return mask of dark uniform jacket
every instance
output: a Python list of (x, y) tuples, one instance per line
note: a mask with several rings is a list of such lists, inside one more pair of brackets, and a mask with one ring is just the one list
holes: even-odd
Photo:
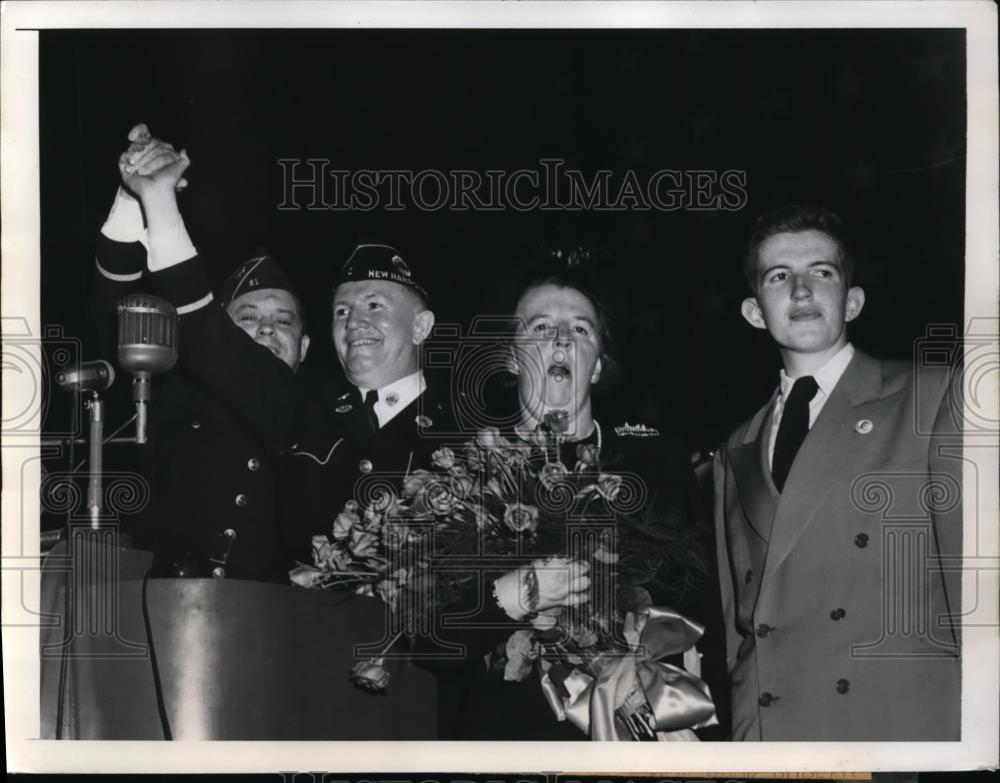
[[(165, 576), (181, 570), (191, 576), (208, 576), (213, 568), (223, 568), (226, 578), (263, 579), (274, 577), (276, 454), (267, 450), (251, 423), (241, 419), (228, 403), (181, 365), (153, 380), (149, 443), (135, 447), (151, 483), (150, 503), (135, 524), (134, 544), (153, 551), (155, 570)], [(97, 271), (90, 303), (100, 342), (106, 352), (113, 354), (116, 304), (125, 295), (150, 288), (150, 280), (123, 281), (109, 278)], [(141, 243), (118, 243), (100, 234), (98, 242), (99, 266), (118, 277), (130, 276), (145, 270), (146, 254)], [(292, 377), (288, 368), (254, 343), (214, 304), (214, 327), (223, 343), (239, 343), (261, 372)], [(193, 342), (202, 343), (207, 337), (199, 334), (182, 318), (181, 353)], [(236, 533), (229, 546), (223, 534), (228, 529)], [(217, 342), (212, 350), (224, 350)]]
[[(521, 682), (504, 681), (503, 663), (491, 665), (485, 656), (494, 662), (512, 632), (529, 625), (511, 620), (496, 603), (491, 591), (497, 565), (486, 563), (481, 587), (448, 611), (444, 626), (438, 632), (438, 642), (463, 644), (466, 656), (462, 665), (428, 662), (442, 676), (440, 733), (443, 739), (494, 740), (584, 740), (589, 739), (568, 721), (558, 721), (545, 699), (536, 670)], [(694, 478), (688, 456), (676, 441), (647, 426), (623, 423), (617, 426), (602, 426), (601, 471), (623, 475), (632, 474), (638, 481), (632, 486), (638, 486), (658, 515), (674, 514), (678, 524), (693, 529), (692, 548), (710, 571), (691, 575), (691, 588), (680, 602), (653, 592), (654, 603), (666, 603), (707, 627), (697, 649), (702, 653), (702, 678), (708, 683), (724, 720), (728, 693), (722, 636), (721, 607), (713, 576), (711, 527), (698, 519)], [(699, 732), (706, 739), (724, 739), (721, 729), (711, 728)], [(568, 444), (562, 461), (572, 468), (574, 444)], [(449, 624), (460, 621), (460, 628)]]
[(334, 518), (351, 499), (363, 507), (379, 488), (391, 487), (398, 491), (404, 477), (415, 469), (429, 467), (432, 451), (454, 440), (454, 425), (450, 402), (439, 390), (439, 386), (432, 377), (426, 390), (375, 432), (371, 431), (357, 388), (334, 377), (309, 385), (299, 400), (281, 456), (280, 501), (283, 545), (287, 559), (310, 562), (312, 535), (331, 532)]
[(715, 472), (718, 555), (726, 625), (728, 663), (733, 679), (733, 738), (738, 740), (877, 741), (958, 740), (960, 724), (960, 665), (957, 615), (960, 610), (960, 569), (944, 568), (941, 558), (958, 558), (962, 551), (960, 403), (952, 399), (953, 380), (945, 368), (879, 361), (857, 351), (800, 447), (781, 493), (775, 488), (768, 465), (768, 444), (775, 396), (733, 434), (716, 456)]
[[(397, 483), (406, 472), (429, 463), (430, 453), (454, 434), (451, 407), (429, 376), (427, 389), (376, 433), (370, 431), (359, 393), (340, 373), (304, 366), (293, 374), (233, 325), (215, 302), (181, 314), (179, 364), (229, 406), (235, 417), (247, 425), (277, 469), (278, 498), (274, 521), (276, 536), (274, 564), (285, 576), (296, 561), (310, 562), (312, 535), (331, 531), (333, 520), (344, 504), (378, 480)], [(178, 307), (203, 299), (210, 291), (201, 262), (191, 259), (152, 276), (159, 292)]]

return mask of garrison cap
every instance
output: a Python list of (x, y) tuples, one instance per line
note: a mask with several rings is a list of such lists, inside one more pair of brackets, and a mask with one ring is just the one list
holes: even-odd
[(334, 290), (343, 283), (376, 280), (380, 280), (397, 283), (417, 293), (425, 302), (429, 302), (429, 296), (425, 288), (414, 279), (411, 269), (396, 249), (385, 244), (361, 244), (354, 249), (348, 260), (335, 279)]
[(264, 254), (248, 259), (223, 282), (220, 294), (221, 302), (224, 308), (241, 295), (260, 289), (279, 289), (287, 291), (298, 299), (298, 295), (287, 276), (272, 256)]

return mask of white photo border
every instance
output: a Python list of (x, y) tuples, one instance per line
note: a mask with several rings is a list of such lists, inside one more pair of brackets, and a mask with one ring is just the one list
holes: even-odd
[[(966, 507), (965, 555), (993, 569), (964, 573), (963, 612), (993, 618), (993, 625), (964, 628), (962, 741), (951, 743), (600, 743), (520, 743), (515, 754), (503, 743), (457, 743), (303, 742), (205, 743), (38, 741), (39, 707), (38, 627), (31, 624), (39, 603), (38, 524), (39, 445), (37, 436), (3, 442), (3, 657), (8, 769), (21, 772), (275, 772), (281, 770), (321, 770), (359, 773), (436, 771), (509, 773), (527, 770), (563, 770), (581, 773), (751, 770), (776, 772), (969, 769), (997, 766), (1000, 659), (998, 655), (998, 500), (996, 483), (981, 481), (978, 508)], [(250, 28), (491, 28), (684, 28), (965, 28), (967, 37), (968, 130), (965, 322), (979, 316), (995, 328), (1000, 284), (997, 167), (998, 131), (996, 6), (989, 2), (579, 2), (356, 2), (7, 2), (2, 17), (2, 309), (5, 339), (17, 329), (39, 335), (39, 247), (38, 29), (231, 27)], [(32, 393), (31, 379), (3, 370), (3, 420), (24, 409)], [(997, 444), (976, 450), (979, 475), (997, 476)], [(999, 410), (996, 372), (980, 390), (986, 410)], [(977, 539), (971, 521), (976, 518), (994, 522), (979, 526)], [(976, 466), (966, 466), (967, 486)]]

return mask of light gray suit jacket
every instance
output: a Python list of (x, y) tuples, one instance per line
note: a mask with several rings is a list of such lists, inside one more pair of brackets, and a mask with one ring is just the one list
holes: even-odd
[(857, 351), (800, 448), (781, 494), (775, 489), (768, 465), (768, 446), (773, 407), (777, 394), (730, 437), (715, 459), (716, 531), (733, 699), (733, 738), (737, 740), (889, 741), (958, 740), (960, 720), (959, 570), (942, 570), (942, 558), (961, 556), (962, 537), (960, 403), (956, 401), (957, 378), (942, 368), (920, 368), (915, 375), (910, 364), (881, 362)]

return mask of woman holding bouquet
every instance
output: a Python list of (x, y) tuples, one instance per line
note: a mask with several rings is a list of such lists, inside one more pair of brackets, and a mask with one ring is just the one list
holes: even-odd
[[(507, 361), (518, 399), (510, 431), (485, 430), (465, 450), (466, 465), (482, 482), (475, 513), (487, 521), (480, 525), (483, 581), (445, 612), (450, 619), (436, 631), (440, 642), (464, 644), (465, 656), (460, 672), (441, 676), (442, 738), (490, 740), (585, 740), (589, 738), (657, 739), (657, 722), (640, 688), (630, 695), (631, 706), (611, 704), (604, 726), (593, 725), (581, 687), (621, 664), (639, 629), (654, 615), (692, 641), (701, 634), (683, 619), (663, 620), (656, 605), (665, 604), (703, 624), (713, 625), (717, 609), (704, 541), (696, 519), (696, 490), (688, 456), (676, 442), (650, 427), (597, 416), (592, 404), (592, 391), (615, 376), (610, 319), (595, 292), (594, 269), (577, 254), (549, 253), (533, 265), (533, 275), (518, 288)], [(676, 669), (660, 667), (691, 693), (689, 713), (675, 728), (711, 725), (711, 702)], [(714, 645), (714, 629), (698, 643), (701, 650)], [(721, 653), (705, 658), (712, 670)], [(452, 463), (456, 455), (445, 449), (444, 463)], [(497, 556), (518, 567), (498, 567)], [(686, 643), (662, 652), (681, 653)], [(711, 692), (727, 693), (720, 681)]]

